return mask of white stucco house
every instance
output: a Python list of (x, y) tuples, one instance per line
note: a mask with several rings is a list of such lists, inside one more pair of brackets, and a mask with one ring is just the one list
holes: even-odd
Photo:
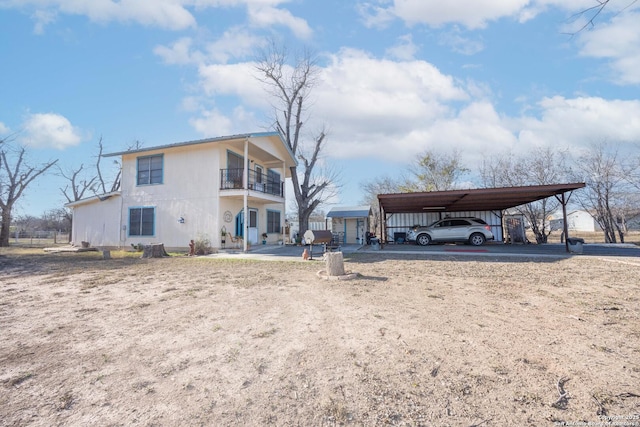
[(107, 154), (103, 157), (121, 157), (122, 168), (121, 187), (119, 191), (92, 197), (67, 204), (73, 213), (72, 243), (79, 245), (83, 240), (96, 247), (116, 248), (140, 244), (163, 243), (166, 248), (184, 249), (191, 239), (207, 238), (214, 247), (222, 247), (222, 230), (226, 230), (225, 246), (230, 247), (231, 239), (239, 236), (245, 250), (248, 242), (256, 244), (263, 240), (262, 235), (266, 233), (268, 242), (273, 243), (283, 239), (285, 215), (285, 179), (290, 177), (290, 168), (297, 164), (292, 152), (278, 132), (262, 132), (212, 138)]
[[(575, 210), (567, 213), (567, 226), (569, 231), (588, 232), (593, 232), (599, 230), (599, 228), (593, 216), (588, 212), (584, 210)], [(556, 212), (549, 217), (552, 230), (563, 230), (563, 219), (562, 212)]]

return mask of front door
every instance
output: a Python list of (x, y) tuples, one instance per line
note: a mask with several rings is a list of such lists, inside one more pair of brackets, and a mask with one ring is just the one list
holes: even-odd
[[(258, 209), (249, 209), (248, 237), (248, 242), (255, 244), (258, 242)], [(244, 210), (241, 210), (236, 216), (235, 227), (237, 236), (242, 236), (244, 239)]]

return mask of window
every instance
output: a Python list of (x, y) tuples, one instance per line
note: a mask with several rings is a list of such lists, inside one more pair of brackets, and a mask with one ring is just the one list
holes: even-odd
[(281, 213), (278, 211), (267, 211), (267, 233), (281, 233)]
[(282, 196), (280, 177), (280, 174), (274, 170), (268, 169), (267, 172), (267, 192), (274, 195)]
[(129, 213), (129, 236), (154, 236), (155, 208), (151, 207), (143, 207), (141, 208), (130, 208)]
[(155, 156), (139, 157), (137, 160), (137, 185), (162, 184), (163, 178), (163, 155), (153, 155)]

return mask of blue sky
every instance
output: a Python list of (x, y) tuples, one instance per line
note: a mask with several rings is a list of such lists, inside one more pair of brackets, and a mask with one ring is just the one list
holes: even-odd
[[(121, 151), (137, 139), (146, 147), (208, 137), (269, 130), (270, 116), (269, 99), (254, 75), (255, 54), (271, 39), (286, 44), (291, 52), (306, 46), (318, 56), (321, 78), (313, 93), (313, 106), (307, 125), (308, 137), (324, 125), (329, 132), (324, 162), (341, 173), (342, 185), (336, 204), (351, 205), (361, 202), (360, 184), (382, 175), (399, 177), (418, 154), (430, 148), (447, 152), (459, 148), (465, 166), (476, 172), (484, 157), (511, 152), (522, 153), (536, 146), (559, 147), (577, 155), (591, 144), (608, 141), (638, 153), (640, 129), (640, 3), (629, 0), (612, 0), (594, 24), (572, 36), (589, 18), (575, 14), (598, 3), (594, 0), (393, 0), (345, 1), (277, 0), (0, 0), (0, 57), (3, 63), (0, 84), (0, 138), (12, 137), (27, 147), (32, 164), (57, 159), (64, 170), (94, 163), (98, 139), (102, 137), (106, 153)], [(51, 173), (30, 186), (13, 215), (38, 215), (65, 203), (59, 189), (67, 182)], [(467, 177), (473, 186), (473, 173)]]

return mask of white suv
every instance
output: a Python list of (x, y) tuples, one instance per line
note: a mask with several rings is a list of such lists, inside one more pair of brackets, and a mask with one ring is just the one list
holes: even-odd
[(494, 236), (489, 225), (484, 220), (477, 218), (447, 218), (435, 222), (428, 226), (415, 226), (409, 229), (407, 233), (407, 241), (414, 241), (420, 246), (428, 245), (433, 242), (446, 243), (464, 242), (476, 246), (482, 245), (488, 240), (493, 240)]

